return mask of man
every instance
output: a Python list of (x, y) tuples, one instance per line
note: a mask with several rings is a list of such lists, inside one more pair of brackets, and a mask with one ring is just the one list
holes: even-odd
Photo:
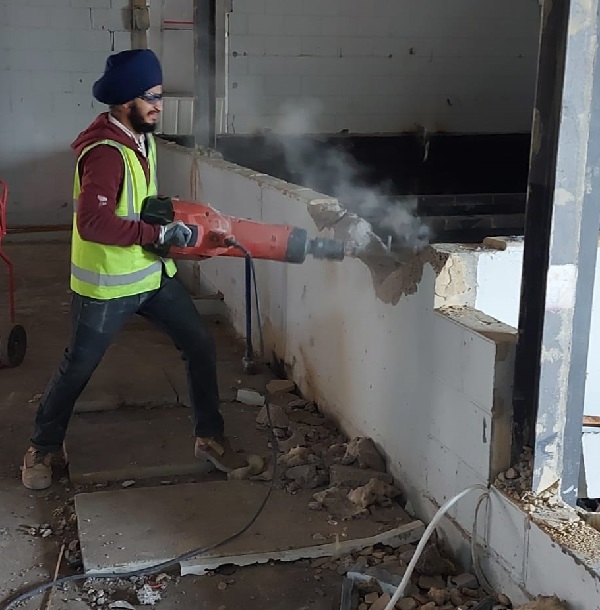
[(215, 347), (188, 293), (175, 277), (176, 269), (173, 260), (160, 258), (143, 247), (154, 244), (186, 245), (192, 233), (182, 222), (159, 227), (140, 221), (140, 213), (145, 197), (157, 194), (156, 146), (152, 135), (162, 108), (162, 70), (156, 55), (150, 50), (131, 50), (108, 57), (104, 74), (93, 86), (93, 96), (111, 110), (100, 115), (71, 145), (77, 156), (74, 184), (74, 213), (71, 260), (72, 318), (71, 339), (58, 370), (47, 386), (39, 405), (30, 447), (26, 453), (22, 469), (22, 483), (29, 489), (46, 489), (51, 485), (53, 463), (66, 459), (64, 440), (74, 405), (109, 346), (128, 319), (136, 313), (146, 318), (166, 333), (181, 351), (186, 364), (194, 415), (195, 455), (201, 459), (209, 459), (221, 471), (227, 472), (245, 465), (247, 461), (232, 449), (224, 434), (223, 420), (219, 410)]

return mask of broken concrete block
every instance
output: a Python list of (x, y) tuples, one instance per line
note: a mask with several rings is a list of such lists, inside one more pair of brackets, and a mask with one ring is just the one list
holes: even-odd
[(309, 465), (298, 466), (290, 468), (286, 471), (286, 477), (294, 481), (300, 488), (309, 489), (313, 489), (322, 484), (323, 478), (319, 476), (318, 470), (315, 465)]
[(368, 469), (363, 469), (352, 466), (346, 466), (339, 464), (334, 464), (329, 468), (330, 478), (330, 485), (335, 486), (353, 488), (359, 487), (368, 484), (372, 478), (380, 480), (388, 484), (393, 484), (393, 477), (389, 474)]
[(269, 397), (269, 404), (275, 404), (284, 408), (290, 408), (290, 405), (297, 401), (298, 397), (293, 394), (285, 392), (273, 395)]
[(236, 397), (236, 401), (246, 405), (255, 406), (263, 406), (265, 403), (265, 397), (257, 391), (249, 389), (238, 389)]
[(378, 600), (380, 596), (378, 592), (372, 592), (365, 595), (365, 603), (369, 604), (373, 604)]
[(372, 469), (381, 472), (385, 472), (386, 468), (384, 459), (376, 448), (373, 442), (370, 438), (362, 437), (357, 437), (348, 443), (345, 455), (342, 459), (342, 465), (348, 465), (353, 464), (357, 461), (360, 468)]
[(279, 450), (286, 453), (295, 448), (304, 447), (307, 443), (306, 432), (298, 430), (294, 430), (291, 437), (284, 441), (278, 442)]
[(333, 487), (314, 494), (313, 497), (318, 506), (315, 508), (325, 509), (333, 516), (339, 519), (345, 519), (353, 517), (357, 514), (357, 507), (349, 500), (345, 491), (337, 487)]
[(432, 587), (428, 592), (428, 596), (430, 600), (434, 602), (438, 606), (443, 606), (447, 602), (448, 598), (448, 591), (445, 589)]
[[(479, 583), (476, 577), (469, 573), (462, 573), (462, 574), (455, 576), (450, 579), (451, 586), (461, 589), (463, 588), (472, 589), (476, 589), (479, 587)], [(441, 571), (436, 573), (442, 573)]]
[[(440, 550), (433, 544), (429, 544), (424, 550), (416, 564), (416, 570), (421, 574), (428, 576), (434, 576), (436, 575), (447, 576), (456, 574), (456, 568), (452, 562), (441, 555)], [(455, 587), (460, 585), (451, 585)]]
[(520, 606), (517, 610), (568, 610), (566, 603), (555, 596), (539, 596), (534, 600), (524, 605)]
[(264, 469), (264, 460), (261, 455), (250, 454), (246, 454), (245, 458), (247, 462), (247, 466), (233, 470), (228, 475), (228, 480), (244, 480), (262, 473)]
[(290, 380), (273, 380), (268, 382), (266, 386), (267, 392), (272, 395), (276, 394), (287, 393), (293, 392), (296, 386), (294, 382)]
[(416, 610), (419, 604), (414, 598), (410, 597), (406, 597), (399, 600), (396, 604), (396, 610)]
[[(286, 429), (289, 424), (289, 419), (282, 407), (273, 404), (269, 404), (269, 408), (271, 416), (271, 420), (274, 427)], [(256, 423), (260, 426), (265, 427), (269, 427), (269, 421), (267, 407), (266, 404), (260, 411), (256, 419)]]
[(282, 467), (287, 468), (308, 464), (317, 459), (307, 447), (296, 447), (291, 449), (283, 455), (279, 456), (278, 462)]
[(372, 605), (370, 610), (385, 610), (391, 599), (390, 595), (386, 594), (383, 594), (378, 598), (376, 602)]
[(348, 499), (361, 509), (365, 509), (374, 503), (385, 505), (390, 505), (391, 499), (399, 495), (400, 492), (396, 488), (377, 479), (371, 479), (368, 484), (353, 490), (348, 493)]

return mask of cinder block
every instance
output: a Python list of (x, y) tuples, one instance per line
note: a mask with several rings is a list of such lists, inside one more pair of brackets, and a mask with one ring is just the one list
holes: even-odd
[(251, 15), (258, 14), (266, 14), (266, 0), (233, 0), (233, 13), (242, 13)]
[(248, 31), (249, 35), (274, 36), (281, 33), (283, 29), (284, 17), (280, 15), (250, 14), (248, 16)]
[(321, 57), (339, 57), (342, 53), (342, 49), (339, 38), (326, 36), (307, 36), (303, 37), (297, 37), (296, 39), (301, 41), (301, 52), (306, 55)]
[(282, 32), (287, 35), (296, 35), (300, 36), (309, 35), (317, 35), (321, 32), (320, 17), (314, 16), (303, 15), (301, 16), (285, 16), (283, 20), (283, 27)]
[(51, 52), (38, 50), (36, 51), (30, 50), (13, 49), (1, 54), (7, 59), (11, 71), (21, 72), (20, 71), (47, 70), (54, 71), (56, 68)]
[(303, 51), (303, 47), (304, 39), (300, 37), (284, 36), (264, 36), (265, 51), (267, 55), (282, 56), (299, 56)]
[(49, 23), (53, 29), (62, 30), (68, 29), (79, 30), (91, 30), (91, 23), (90, 8), (64, 8), (56, 9), (52, 11)]
[[(502, 558), (502, 562), (513, 572), (520, 582), (524, 582), (525, 577), (526, 557), (528, 534), (529, 529), (528, 518), (522, 509), (514, 504), (503, 495), (494, 490), (491, 496), (488, 507), (483, 506), (480, 511), (480, 534), (486, 536), (489, 546)], [(483, 527), (485, 523), (488, 527)]]
[(335, 0), (303, 0), (302, 5), (304, 10), (304, 14), (323, 16), (336, 16), (339, 12), (339, 4), (344, 5), (348, 0), (344, 0), (340, 3)]
[(131, 32), (125, 31), (114, 31), (112, 34), (113, 38), (114, 52), (119, 52), (131, 49)]
[(48, 23), (51, 23), (51, 9), (44, 7), (36, 7), (20, 5), (10, 5), (6, 8), (7, 18), (7, 24), (10, 26), (32, 28), (43, 28), (48, 26)]
[(230, 37), (233, 37), (237, 35), (248, 35), (248, 17), (246, 14), (242, 14), (235, 12), (237, 13), (229, 13), (227, 20), (227, 31)]
[(358, 20), (351, 17), (337, 15), (339, 16), (323, 16), (320, 20), (320, 25), (319, 34), (325, 36), (350, 36), (359, 35), (363, 24)]
[(303, 3), (296, 0), (266, 0), (265, 11), (267, 14), (274, 15), (302, 15), (308, 13)]
[(485, 478), (489, 476), (490, 453), (492, 429), (491, 424), (491, 416), (472, 403), (460, 392), (440, 381), (434, 378), (431, 382), (431, 422), (429, 426), (429, 433)]
[(101, 75), (103, 71), (107, 54), (106, 52), (94, 51), (90, 52), (86, 51), (75, 53), (71, 51), (56, 51), (51, 54), (56, 68), (63, 71), (72, 72), (89, 72)]
[(461, 356), (463, 363), (464, 392), (467, 397), (487, 412), (491, 413), (493, 404), (496, 346), (494, 342), (473, 332), (466, 332), (464, 340), (464, 347)]
[(230, 54), (234, 55), (263, 56), (265, 53), (265, 45), (266, 47), (265, 37), (254, 35), (238, 35), (230, 37), (229, 46), (229, 50)]
[(131, 25), (130, 20), (131, 16), (129, 12), (125, 10), (115, 9), (92, 8), (91, 11), (91, 21), (93, 29), (119, 30), (121, 31), (130, 29)]
[(71, 0), (71, 6), (75, 7), (88, 8), (111, 8), (111, 0)]
[(297, 76), (279, 75), (266, 79), (265, 78), (263, 91), (268, 95), (297, 96), (303, 94), (303, 79)]

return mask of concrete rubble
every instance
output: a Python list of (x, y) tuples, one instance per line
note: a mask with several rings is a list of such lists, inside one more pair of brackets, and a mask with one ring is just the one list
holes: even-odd
[(539, 494), (532, 493), (533, 453), (531, 447), (525, 447), (518, 464), (499, 474), (495, 482), (495, 486), (505, 493), (525, 511), (537, 525), (549, 534), (554, 540), (578, 553), (594, 560), (600, 560), (600, 532), (588, 523), (589, 513), (580, 507), (572, 507), (563, 502), (556, 485), (551, 487)]

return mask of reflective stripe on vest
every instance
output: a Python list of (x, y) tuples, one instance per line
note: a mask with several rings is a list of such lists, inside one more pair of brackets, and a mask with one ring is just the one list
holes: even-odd
[(73, 263), (71, 265), (71, 272), (74, 277), (80, 281), (98, 286), (125, 286), (139, 281), (145, 279), (155, 273), (161, 271), (162, 263), (159, 261), (152, 264), (148, 267), (144, 269), (125, 274), (117, 275), (109, 275), (97, 273), (80, 268)]
[(79, 158), (75, 175), (73, 198), (74, 205), (71, 271), (71, 289), (80, 295), (99, 299), (108, 299), (124, 297), (154, 290), (160, 287), (163, 270), (168, 275), (172, 277), (178, 271), (172, 259), (162, 259), (138, 245), (124, 246), (115, 246), (86, 241), (81, 238), (77, 226), (78, 201), (81, 187), (79, 172), (79, 161), (92, 147), (104, 144), (118, 149), (123, 159), (124, 169), (123, 185), (116, 206), (115, 213), (120, 219), (139, 221), (142, 203), (146, 196), (157, 194), (156, 151), (152, 136), (148, 136), (148, 160), (150, 175), (148, 180), (137, 154), (130, 148), (112, 140), (104, 140), (96, 142), (82, 152)]

